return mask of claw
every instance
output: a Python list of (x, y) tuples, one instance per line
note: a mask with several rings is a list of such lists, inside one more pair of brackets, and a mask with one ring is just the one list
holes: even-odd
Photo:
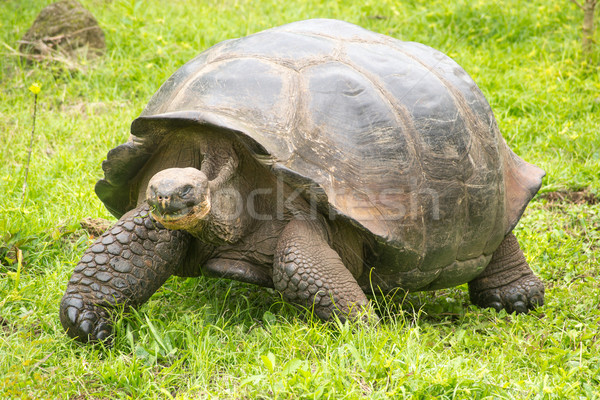
[(88, 335), (91, 333), (92, 329), (92, 322), (88, 320), (84, 320), (79, 326), (79, 329), (84, 333), (87, 335)]
[(103, 320), (101, 320), (99, 324), (97, 326), (95, 330), (94, 337), (98, 340), (102, 341), (106, 341), (111, 335), (112, 331), (112, 329), (111, 325), (107, 322)]
[(513, 303), (512, 307), (514, 311), (518, 314), (524, 313), (522, 314), (524, 314), (528, 312), (529, 310), (526, 304), (527, 303), (521, 302), (523, 301), (519, 301), (515, 303)]
[(92, 340), (106, 340), (111, 334), (111, 324), (107, 320), (108, 316), (105, 311), (85, 303), (82, 298), (71, 295), (66, 295), (61, 302), (61, 309), (60, 313), (61, 323), (70, 336), (80, 341), (85, 342)]
[(488, 307), (493, 308), (498, 312), (499, 312), (504, 308), (501, 302), (497, 301), (495, 301), (488, 304)]
[(533, 308), (540, 307), (544, 305), (544, 300), (543, 295), (541, 296), (535, 295), (530, 299), (530, 303), (532, 307)]
[(78, 310), (74, 307), (68, 307), (67, 310), (67, 316), (71, 324), (75, 325), (77, 322), (77, 321), (79, 314)]

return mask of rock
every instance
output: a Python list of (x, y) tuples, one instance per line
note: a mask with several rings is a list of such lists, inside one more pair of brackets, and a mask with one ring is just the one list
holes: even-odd
[(31, 61), (57, 61), (67, 65), (71, 69), (78, 66), (80, 58), (92, 58), (102, 55), (105, 50), (105, 39), (104, 34), (93, 15), (76, 0), (64, 0), (51, 4), (42, 10), (31, 27), (20, 40), (19, 50), (24, 60)]

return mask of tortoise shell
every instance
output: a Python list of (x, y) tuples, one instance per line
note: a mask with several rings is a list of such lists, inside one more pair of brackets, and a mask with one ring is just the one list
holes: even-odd
[(321, 210), (331, 218), (343, 218), (375, 239), (375, 254), (384, 267), (378, 269), (378, 281), (409, 288), (434, 288), (462, 283), (480, 273), (505, 235), (513, 229), (527, 204), (540, 187), (544, 171), (516, 157), (502, 138), (487, 100), (468, 74), (449, 57), (423, 44), (400, 41), (345, 22), (319, 19), (297, 22), (212, 46), (174, 73), (155, 94), (139, 118), (132, 122), (130, 141), (110, 151), (103, 167), (106, 176), (96, 184), (96, 194), (116, 217), (135, 207), (138, 196), (135, 180), (162, 140), (177, 128), (194, 124), (215, 127), (234, 134), (259, 161), (307, 197), (316, 198)]

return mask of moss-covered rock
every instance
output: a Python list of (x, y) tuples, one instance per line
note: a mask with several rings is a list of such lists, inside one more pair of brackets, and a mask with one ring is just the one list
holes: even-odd
[(104, 34), (93, 15), (76, 0), (63, 0), (46, 6), (39, 14), (31, 27), (20, 40), (19, 50), (23, 55), (23, 59), (41, 61), (45, 60), (62, 61), (71, 65), (81, 58), (92, 58), (103, 54), (105, 50), (105, 39)]

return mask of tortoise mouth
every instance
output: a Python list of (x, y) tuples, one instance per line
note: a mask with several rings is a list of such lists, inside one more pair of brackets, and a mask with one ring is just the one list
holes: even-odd
[(157, 209), (159, 208), (153, 208), (151, 212), (153, 217), (161, 222), (167, 222), (176, 221), (186, 216), (192, 212), (193, 207), (186, 207), (175, 212), (162, 212)]
[(190, 207), (185, 207), (173, 212), (160, 212), (157, 207), (152, 207), (150, 212), (152, 217), (163, 225), (168, 229), (173, 229), (194, 230), (205, 218), (210, 213), (211, 206), (209, 201), (207, 200)]

